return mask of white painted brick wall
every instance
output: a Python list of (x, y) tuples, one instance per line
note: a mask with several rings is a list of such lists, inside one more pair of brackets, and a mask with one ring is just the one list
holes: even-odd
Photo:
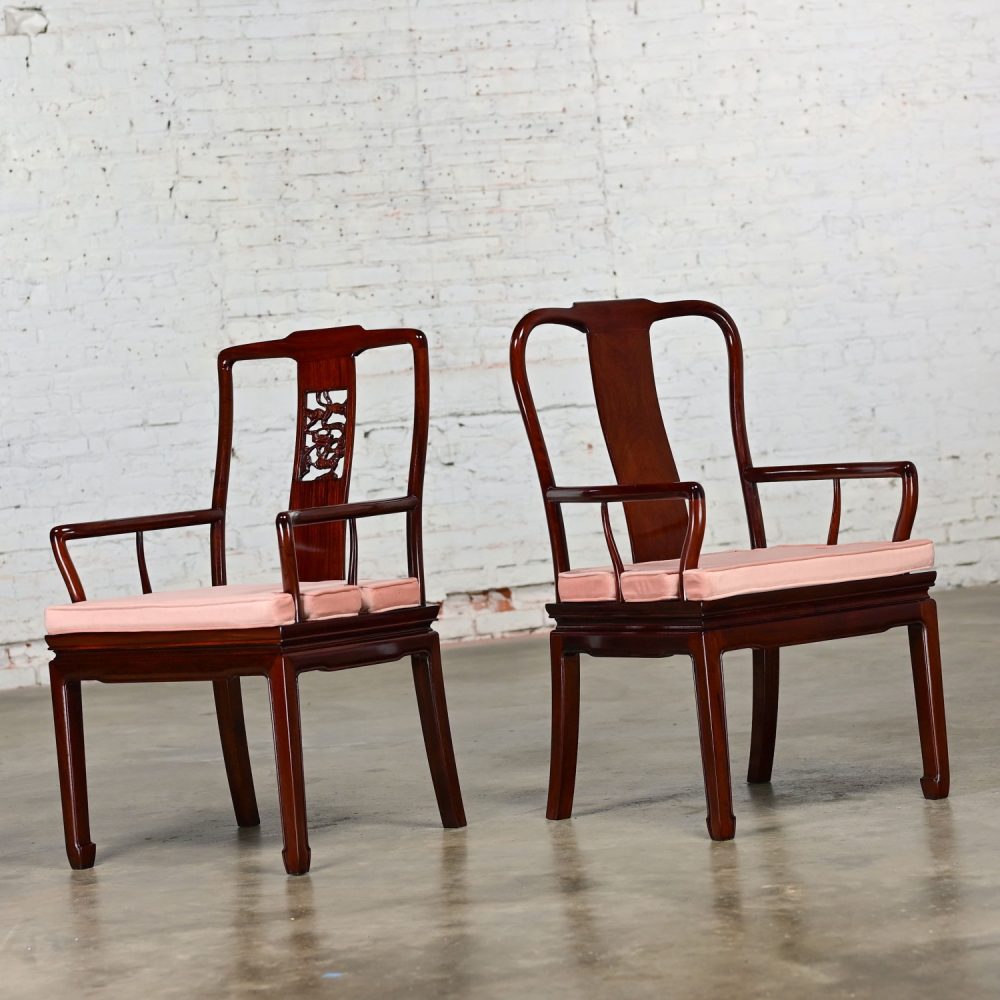
[[(0, 35), (0, 313), (4, 458), (0, 475), (0, 643), (6, 651), (0, 686), (34, 682), (44, 661), (42, 607), (66, 599), (47, 547), (53, 522), (203, 506), (209, 499), (215, 413), (213, 357), (223, 345), (322, 324), (420, 325), (432, 340), (433, 396), (425, 544), (431, 594), (448, 599), (441, 634), (461, 638), (542, 627), (551, 574), (540, 500), (506, 371), (510, 327), (527, 308), (612, 296), (707, 297), (727, 306), (745, 333), (751, 444), (758, 462), (913, 458), (922, 472), (918, 532), (937, 540), (942, 584), (952, 586), (1000, 579), (1000, 343), (995, 324), (1000, 138), (1000, 7), (994, 2), (867, 1), (619, 0), (157, 0), (43, 1), (46, 33)], [(721, 344), (692, 325), (656, 355), (683, 474), (708, 488), (710, 544), (720, 547), (745, 541), (724, 403)], [(273, 513), (284, 504), (290, 449), (286, 376), (271, 368), (239, 372), (245, 436), (238, 436), (230, 576), (257, 580), (276, 571)], [(535, 349), (536, 370), (565, 480), (606, 476), (577, 336), (557, 334)], [(371, 419), (359, 495), (392, 490), (402, 406), (389, 363), (367, 383)], [(825, 484), (769, 489), (767, 516), (773, 541), (822, 538), (830, 500)], [(155, 538), (148, 553), (156, 587), (207, 582), (205, 535), (194, 529)], [(92, 595), (135, 588), (128, 540), (76, 546)], [(848, 483), (849, 539), (891, 528), (896, 492)], [(603, 557), (592, 513), (574, 512), (580, 564)], [(362, 548), (380, 567), (402, 548), (385, 529)]]

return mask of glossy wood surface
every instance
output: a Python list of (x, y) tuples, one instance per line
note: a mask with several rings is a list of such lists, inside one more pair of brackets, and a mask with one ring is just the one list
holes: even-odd
[(551, 669), (552, 677), (552, 728), (547, 818), (554, 820), (569, 818), (572, 812), (575, 784), (578, 748), (580, 700), (580, 654), (565, 651), (562, 635), (556, 629), (550, 636)]
[(228, 782), (238, 825), (242, 827), (258, 826), (260, 822), (247, 743), (247, 736), (243, 708), (240, 677), (234, 676), (213, 681), (217, 719)]
[[(923, 764), (922, 790), (927, 798), (943, 798), (948, 792), (948, 759), (936, 610), (928, 594), (936, 575), (928, 572), (704, 601), (686, 600), (683, 575), (698, 566), (707, 518), (706, 497), (699, 483), (681, 481), (663, 422), (652, 364), (649, 329), (658, 321), (695, 315), (713, 321), (722, 334), (727, 354), (730, 423), (751, 548), (767, 546), (759, 489), (762, 484), (809, 480), (830, 480), (834, 498), (826, 542), (833, 545), (840, 535), (843, 479), (898, 478), (901, 483), (900, 506), (892, 538), (897, 541), (909, 539), (918, 503), (917, 469), (909, 461), (753, 466), (748, 440), (744, 404), (744, 368), (740, 335), (731, 317), (715, 304), (693, 300), (660, 303), (639, 299), (580, 303), (568, 309), (541, 309), (528, 313), (514, 329), (509, 357), (514, 388), (537, 470), (550, 539), (555, 578), (572, 568), (561, 507), (566, 503), (597, 504), (616, 581), (617, 601), (559, 602), (546, 606), (556, 623), (551, 639), (553, 704), (548, 818), (567, 819), (572, 811), (579, 726), (579, 655), (658, 657), (687, 654), (692, 660), (709, 834), (715, 840), (735, 836), (723, 678), (724, 652), (745, 648), (753, 650), (753, 710), (748, 782), (771, 781), (778, 718), (779, 650), (783, 646), (875, 633), (905, 626), (908, 631)], [(584, 333), (599, 417), (617, 485), (557, 486), (531, 389), (525, 352), (533, 330), (547, 324), (561, 325)], [(631, 603), (621, 600), (622, 557), (611, 527), (608, 504), (623, 504), (633, 561), (680, 559), (679, 600)]]
[[(242, 704), (241, 677), (266, 677), (271, 700), (285, 867), (289, 874), (304, 874), (310, 866), (298, 679), (307, 670), (333, 671), (409, 658), (433, 786), (443, 826), (458, 827), (466, 823), (449, 725), (438, 638), (432, 627), (440, 607), (425, 600), (421, 535), (422, 497), (429, 413), (429, 380), (426, 338), (414, 329), (367, 331), (357, 326), (297, 332), (284, 339), (229, 348), (219, 354), (220, 418), (212, 506), (202, 510), (56, 526), (51, 533), (53, 552), (73, 603), (87, 598), (67, 544), (73, 540), (135, 533), (139, 586), (145, 594), (152, 589), (143, 540), (144, 532), (197, 525), (209, 525), (212, 584), (226, 584), (225, 525), (233, 432), (233, 366), (241, 361), (287, 357), (297, 364), (297, 423), (289, 509), (274, 515), (283, 588), (293, 599), (295, 622), (279, 627), (181, 631), (58, 634), (46, 637), (54, 656), (50, 669), (67, 856), (75, 869), (93, 866), (97, 852), (90, 834), (84, 746), (81, 681), (120, 683), (203, 680), (212, 682), (224, 762), (237, 824), (254, 827), (259, 821)], [(355, 437), (356, 357), (365, 350), (400, 345), (411, 347), (415, 385), (413, 425), (405, 497), (350, 503), (349, 490)], [(358, 579), (357, 519), (396, 513), (406, 515), (406, 574), (420, 581), (419, 606), (311, 622), (304, 617), (300, 583), (316, 579)], [(332, 412), (338, 433), (329, 435), (330, 420), (310, 442), (307, 429)], [(331, 405), (332, 393), (347, 393), (345, 402)]]

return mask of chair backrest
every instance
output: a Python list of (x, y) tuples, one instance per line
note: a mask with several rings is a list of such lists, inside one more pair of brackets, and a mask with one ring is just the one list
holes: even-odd
[[(422, 561), (420, 525), (423, 481), (428, 433), (429, 387), (427, 344), (423, 332), (411, 329), (365, 330), (360, 325), (295, 332), (283, 339), (230, 347), (218, 354), (220, 414), (213, 506), (224, 510), (228, 493), (233, 434), (233, 365), (238, 361), (281, 358), (295, 360), (297, 371), (297, 425), (288, 509), (296, 510), (344, 503), (348, 501), (355, 436), (356, 392), (356, 357), (371, 349), (408, 344), (413, 351), (414, 409), (407, 490), (418, 504), (408, 515), (408, 553), (411, 575), (416, 575)], [(295, 528), (299, 575), (301, 581), (344, 579), (346, 574), (346, 526), (343, 521)], [(213, 583), (225, 583), (224, 521), (212, 530)]]
[[(525, 353), (530, 332), (542, 324), (557, 324), (585, 333), (597, 410), (611, 463), (618, 485), (638, 485), (680, 482), (657, 395), (650, 338), (651, 325), (661, 320), (697, 315), (715, 321), (725, 339), (728, 362), (728, 383), (731, 427), (753, 546), (764, 544), (763, 524), (757, 487), (745, 474), (751, 467), (744, 412), (742, 347), (736, 325), (724, 310), (708, 302), (693, 300), (659, 303), (641, 299), (577, 303), (567, 309), (541, 309), (530, 312), (516, 326), (511, 341), (510, 362), (515, 391), (527, 431), (543, 493), (556, 484), (527, 375)], [(679, 558), (689, 515), (685, 501), (679, 499), (623, 503), (634, 562)], [(556, 573), (569, 569), (568, 549), (561, 508), (557, 503), (546, 502), (546, 511)]]

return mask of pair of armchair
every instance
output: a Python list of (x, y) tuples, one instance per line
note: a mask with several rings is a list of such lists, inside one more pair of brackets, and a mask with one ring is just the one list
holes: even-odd
[[(531, 312), (517, 325), (511, 344), (511, 372), (542, 488), (556, 579), (556, 601), (550, 605), (553, 702), (548, 818), (571, 815), (579, 738), (579, 655), (692, 657), (710, 836), (722, 840), (735, 835), (721, 658), (729, 649), (752, 648), (754, 668), (753, 724), (748, 781), (770, 781), (776, 729), (780, 646), (908, 627), (926, 798), (942, 798), (948, 793), (948, 762), (935, 605), (928, 592), (934, 581), (932, 543), (909, 539), (917, 503), (917, 474), (910, 462), (755, 468), (750, 458), (743, 409), (742, 351), (736, 326), (724, 311), (710, 303), (626, 300)], [(297, 677), (308, 670), (330, 671), (410, 657), (428, 761), (442, 824), (459, 828), (466, 823), (450, 732), (437, 633), (431, 628), (440, 608), (425, 598), (421, 534), (422, 493), (429, 412), (427, 341), (417, 330), (364, 330), (357, 326), (295, 333), (284, 339), (230, 348), (219, 354), (220, 416), (213, 502), (206, 510), (59, 526), (52, 530), (53, 551), (73, 603), (47, 609), (46, 624), (66, 849), (73, 868), (92, 867), (97, 852), (90, 835), (80, 682), (212, 681), (223, 755), (238, 825), (259, 824), (242, 707), (241, 677), (266, 676), (271, 700), (285, 868), (302, 875), (310, 865)], [(650, 327), (659, 320), (693, 314), (716, 322), (727, 342), (732, 431), (750, 530), (751, 550), (701, 555), (706, 518), (704, 492), (698, 484), (680, 481), (660, 414), (650, 352)], [(233, 364), (266, 357), (295, 360), (298, 390), (296, 448), (289, 509), (276, 516), (282, 583), (271, 585), (227, 584), (225, 524), (233, 425)], [(525, 348), (531, 331), (551, 322), (585, 333), (599, 414), (617, 483), (609, 486), (556, 486), (527, 375)], [(366, 350), (403, 344), (412, 348), (415, 400), (406, 496), (376, 501), (348, 502), (355, 434), (356, 357)], [(826, 545), (766, 547), (758, 485), (796, 479), (827, 479), (833, 482), (833, 512)], [(195, 525), (210, 528), (212, 588), (154, 593), (144, 555), (144, 532)], [(838, 545), (841, 480), (871, 476), (902, 479), (902, 503), (892, 541)], [(72, 540), (134, 533), (141, 594), (121, 599), (88, 600), (67, 547)], [(392, 513), (406, 515), (407, 576), (385, 580), (359, 578), (356, 520)], [(609, 551), (609, 566), (572, 569), (562, 513), (564, 503), (597, 503)], [(612, 529), (608, 504), (623, 503), (631, 550), (630, 563), (623, 560)]]

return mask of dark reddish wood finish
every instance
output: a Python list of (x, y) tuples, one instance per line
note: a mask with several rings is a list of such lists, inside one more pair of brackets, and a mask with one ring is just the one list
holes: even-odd
[[(440, 607), (424, 600), (421, 513), (429, 411), (429, 380), (426, 339), (420, 331), (345, 327), (294, 333), (285, 339), (229, 348), (219, 354), (220, 415), (215, 482), (211, 509), (68, 525), (52, 529), (53, 552), (73, 602), (87, 599), (68, 549), (70, 540), (134, 532), (142, 592), (151, 592), (143, 545), (145, 531), (204, 524), (210, 526), (212, 584), (226, 584), (225, 522), (233, 428), (233, 365), (241, 360), (291, 358), (298, 367), (298, 425), (289, 509), (276, 517), (283, 586), (294, 602), (295, 622), (279, 628), (125, 633), (81, 633), (46, 637), (54, 656), (50, 669), (67, 854), (74, 869), (93, 866), (96, 850), (90, 838), (81, 698), (81, 681), (126, 682), (207, 680), (213, 683), (223, 755), (237, 823), (245, 827), (259, 824), (240, 690), (241, 676), (266, 677), (271, 698), (285, 865), (289, 874), (304, 874), (310, 866), (298, 686), (299, 674), (309, 670), (333, 671), (409, 657), (430, 771), (443, 826), (460, 827), (466, 823), (450, 732), (437, 633), (432, 630)], [(407, 489), (405, 497), (356, 503), (347, 502), (354, 443), (355, 358), (365, 350), (407, 344), (414, 354), (415, 404)], [(356, 518), (405, 513), (408, 575), (420, 580), (420, 606), (327, 620), (304, 620), (299, 582), (326, 579), (358, 580)], [(327, 390), (347, 391), (346, 402), (329, 404)]]
[[(771, 780), (778, 709), (779, 649), (783, 646), (879, 632), (902, 626), (908, 627), (923, 764), (922, 789), (929, 799), (948, 795), (948, 758), (935, 604), (929, 595), (933, 572), (735, 597), (708, 602), (685, 599), (684, 572), (697, 567), (705, 529), (705, 496), (700, 484), (680, 481), (657, 398), (650, 342), (651, 325), (661, 320), (697, 315), (713, 321), (722, 333), (727, 350), (730, 421), (752, 547), (766, 547), (759, 484), (800, 480), (829, 480), (834, 489), (827, 543), (836, 544), (841, 518), (841, 480), (859, 478), (900, 478), (903, 492), (892, 540), (909, 539), (917, 507), (917, 473), (911, 462), (859, 463), (758, 467), (751, 460), (744, 413), (742, 347), (736, 325), (722, 308), (699, 300), (659, 303), (643, 300), (578, 303), (568, 309), (540, 309), (525, 315), (513, 332), (510, 359), (513, 383), (540, 480), (557, 584), (557, 600), (547, 608), (557, 624), (551, 635), (553, 695), (552, 743), (547, 817), (560, 820), (572, 814), (579, 722), (579, 656), (690, 656), (693, 665), (710, 837), (721, 841), (735, 835), (722, 666), (725, 651), (744, 648), (753, 649), (754, 695), (748, 782)], [(527, 375), (526, 348), (531, 331), (544, 324), (564, 325), (585, 334), (597, 406), (617, 485), (564, 487), (557, 487)], [(571, 568), (561, 506), (566, 503), (598, 503), (618, 593), (617, 601), (559, 602), (558, 575)], [(623, 564), (608, 518), (608, 503), (623, 503), (633, 561), (680, 559), (680, 600), (629, 604), (621, 600), (620, 580)]]
[(747, 778), (748, 783), (768, 783), (771, 779), (776, 736), (779, 678), (779, 648), (753, 649), (753, 721)]
[(550, 636), (551, 671), (552, 675), (552, 730), (547, 815), (552, 819), (569, 818), (572, 812), (577, 762), (579, 723), (580, 689), (580, 654), (565, 652), (563, 637), (558, 631), (553, 631)]
[(248, 748), (242, 700), (240, 677), (235, 676), (213, 682), (217, 718), (224, 760), (231, 796), (238, 825), (242, 827), (252, 827), (260, 824)]

